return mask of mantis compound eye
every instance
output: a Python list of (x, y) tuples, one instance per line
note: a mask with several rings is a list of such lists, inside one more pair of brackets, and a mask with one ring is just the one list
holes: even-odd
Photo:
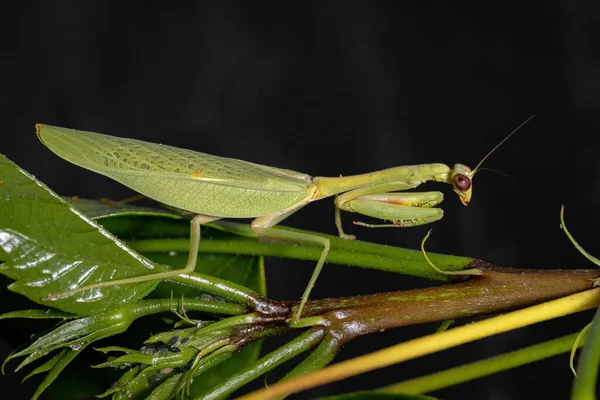
[(456, 174), (453, 178), (453, 182), (455, 186), (455, 187), (461, 191), (466, 191), (470, 189), (471, 185), (471, 180), (468, 176), (458, 173), (460, 174)]

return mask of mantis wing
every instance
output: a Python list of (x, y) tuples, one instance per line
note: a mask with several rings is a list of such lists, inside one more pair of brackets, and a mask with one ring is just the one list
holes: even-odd
[(225, 218), (229, 217), (250, 218), (282, 211), (311, 197), (315, 189), (310, 176), (296, 172), (252, 163), (139, 140), (115, 137), (96, 133), (38, 124), (35, 130), (42, 143), (59, 156), (77, 165), (109, 177), (146, 196), (167, 205), (195, 213)]

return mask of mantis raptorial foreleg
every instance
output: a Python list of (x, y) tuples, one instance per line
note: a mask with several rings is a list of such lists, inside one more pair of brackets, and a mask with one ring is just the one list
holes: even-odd
[[(383, 224), (375, 225), (360, 223), (356, 224), (368, 227), (390, 227), (394, 226), (403, 227), (416, 226), (432, 222), (442, 218), (444, 212), (440, 209), (430, 208), (440, 203), (443, 199), (443, 194), (439, 192), (411, 193), (395, 193), (394, 191), (406, 190), (418, 187), (423, 182), (436, 179), (435, 175), (420, 175), (416, 169), (402, 182), (386, 183), (364, 187), (348, 191), (335, 197), (335, 223), (341, 238), (354, 239), (355, 235), (348, 235), (343, 231), (341, 219), (341, 210), (357, 213), (393, 222), (392, 224)], [(326, 187), (329, 183), (327, 178), (316, 178)]]
[(421, 225), (437, 221), (443, 217), (443, 210), (436, 208), (431, 208), (443, 201), (443, 194), (439, 192), (409, 193), (394, 193), (386, 192), (363, 195), (353, 199), (336, 198), (335, 221), (340, 237), (353, 240), (355, 236), (344, 233), (341, 220), (341, 210), (349, 211), (393, 222), (392, 224), (369, 224), (361, 222), (354, 222), (358, 225), (372, 228), (387, 227), (405, 227)]
[(409, 227), (422, 225), (434, 222), (443, 217), (443, 210), (438, 208), (431, 208), (443, 201), (443, 194), (440, 192), (425, 192), (423, 193), (378, 193), (370, 195), (361, 196), (358, 198), (347, 202), (343, 209), (376, 218), (394, 222), (391, 224), (367, 224), (360, 222), (355, 222), (355, 224), (368, 227)]

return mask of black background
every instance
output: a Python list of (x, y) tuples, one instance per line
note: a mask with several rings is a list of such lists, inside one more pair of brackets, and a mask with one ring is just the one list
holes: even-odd
[[(449, 187), (433, 184), (425, 188), (445, 192), (445, 218), (431, 226), (407, 229), (369, 229), (352, 226), (355, 215), (345, 215), (346, 228), (361, 239), (415, 249), (429, 228), (435, 227), (427, 248), (431, 251), (471, 256), (504, 266), (526, 268), (587, 268), (591, 265), (573, 249), (558, 226), (559, 205), (565, 204), (568, 226), (584, 247), (597, 255), (599, 189), (597, 184), (600, 123), (600, 3), (556, 1), (513, 5), (508, 1), (467, 7), (445, 4), (430, 7), (391, 2), (320, 2), (275, 4), (254, 2), (162, 2), (19, 2), (0, 16), (2, 125), (0, 131), (0, 151), (62, 195), (120, 199), (132, 195), (128, 188), (60, 160), (37, 141), (33, 126), (38, 122), (158, 142), (319, 175), (348, 175), (400, 165), (434, 162), (476, 164), (495, 145), (532, 113), (538, 116), (491, 156), (486, 166), (514, 176), (515, 180), (485, 171), (476, 176), (472, 204), (464, 209)], [(379, 386), (576, 331), (591, 319), (590, 313), (522, 330), (376, 372), (298, 396), (302, 398)], [(571, 382), (567, 354), (542, 362), (434, 393), (444, 399), (519, 399), (527, 396), (567, 398)], [(432, 284), (405, 277), (327, 264), (312, 298), (370, 293)], [(314, 264), (271, 259), (268, 263), (269, 296), (282, 299), (298, 299)], [(285, 221), (287, 225), (335, 234), (331, 201), (313, 203)], [(347, 345), (338, 360), (433, 331), (433, 325), (382, 333)], [(17, 384), (17, 375), (8, 374), (1, 385)]]

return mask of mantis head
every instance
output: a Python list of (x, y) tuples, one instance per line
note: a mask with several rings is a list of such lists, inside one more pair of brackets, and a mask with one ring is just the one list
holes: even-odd
[(474, 176), (475, 172), (471, 170), (468, 166), (461, 164), (455, 164), (453, 167), (449, 177), (449, 180), (453, 187), (454, 192), (458, 194), (459, 198), (463, 205), (468, 205), (471, 199), (472, 193), (472, 177)]

